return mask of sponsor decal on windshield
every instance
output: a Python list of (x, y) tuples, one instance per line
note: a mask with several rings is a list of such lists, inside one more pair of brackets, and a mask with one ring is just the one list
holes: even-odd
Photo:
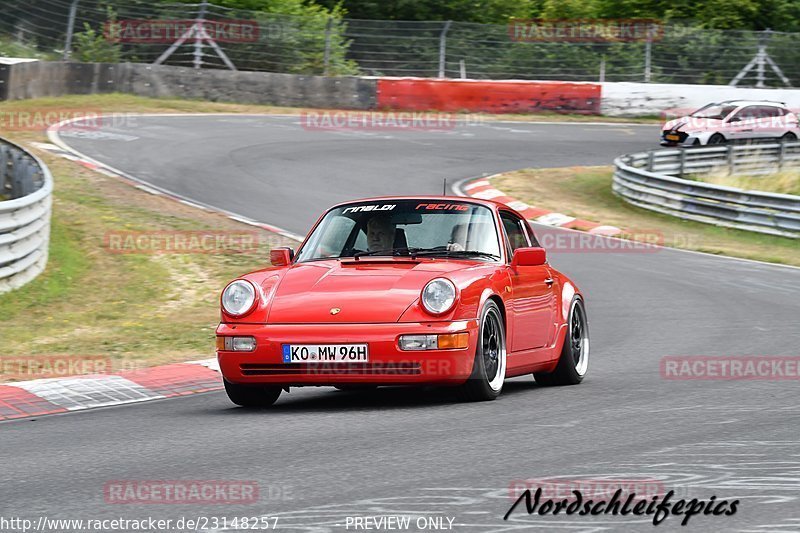
[(396, 204), (386, 204), (384, 205), (368, 205), (348, 207), (343, 210), (343, 213), (368, 212), (371, 211), (389, 211), (393, 210), (396, 206)]
[(424, 209), (427, 210), (436, 210), (459, 211), (465, 211), (469, 210), (469, 205), (463, 204), (437, 203), (421, 203), (417, 205), (416, 210)]

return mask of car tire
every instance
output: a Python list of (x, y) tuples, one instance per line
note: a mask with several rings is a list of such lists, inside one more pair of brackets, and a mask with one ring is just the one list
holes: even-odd
[(497, 304), (490, 299), (482, 309), (478, 335), (478, 341), (471, 375), (465, 383), (459, 387), (459, 398), (463, 401), (487, 401), (496, 399), (502, 391), (506, 370), (506, 341), (504, 319)]
[(707, 143), (707, 145), (718, 145), (725, 144), (726, 140), (724, 136), (723, 135), (719, 133), (714, 133), (709, 139)]
[(787, 132), (780, 138), (780, 142), (793, 142), (797, 141), (797, 135), (792, 132)]
[(225, 390), (230, 400), (235, 404), (244, 407), (268, 407), (274, 404), (282, 392), (281, 386), (257, 385), (250, 385), (234, 384), (224, 380)]
[(554, 371), (547, 373), (537, 372), (533, 374), (537, 384), (545, 386), (574, 385), (582, 382), (588, 370), (589, 358), (589, 336), (585, 308), (582, 300), (577, 296), (571, 303), (567, 332), (557, 366)]

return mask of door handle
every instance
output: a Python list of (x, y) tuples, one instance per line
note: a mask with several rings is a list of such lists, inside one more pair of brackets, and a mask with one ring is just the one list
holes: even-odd
[(548, 285), (548, 286), (552, 286), (554, 282), (554, 279), (552, 278), (548, 278), (544, 280), (544, 283)]

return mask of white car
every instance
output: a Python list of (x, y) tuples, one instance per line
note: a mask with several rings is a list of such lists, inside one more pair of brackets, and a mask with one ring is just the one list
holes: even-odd
[(776, 139), (787, 142), (797, 140), (800, 135), (798, 124), (798, 117), (781, 102), (735, 100), (709, 104), (686, 116), (671, 120), (665, 123), (662, 130), (661, 146), (691, 146), (723, 144), (730, 141)]

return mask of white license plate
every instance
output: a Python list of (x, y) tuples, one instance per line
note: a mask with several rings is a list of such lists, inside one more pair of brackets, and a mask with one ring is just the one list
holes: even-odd
[(316, 363), (339, 362), (368, 362), (368, 344), (326, 344), (322, 345), (312, 344), (293, 345), (287, 344), (282, 344), (283, 363)]

